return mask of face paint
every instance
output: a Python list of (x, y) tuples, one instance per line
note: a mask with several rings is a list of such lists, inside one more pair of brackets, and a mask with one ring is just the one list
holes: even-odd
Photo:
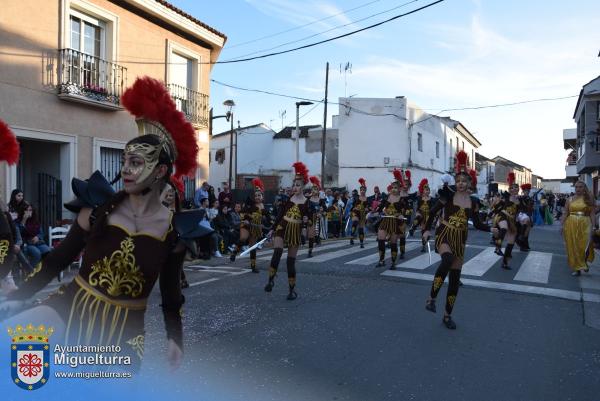
[(135, 183), (139, 184), (143, 182), (151, 175), (158, 163), (161, 146), (157, 146), (144, 143), (133, 143), (126, 146), (124, 153), (127, 156), (136, 156), (142, 159), (144, 162), (142, 166), (128, 166), (127, 159), (124, 164), (121, 173), (124, 176), (135, 176)]

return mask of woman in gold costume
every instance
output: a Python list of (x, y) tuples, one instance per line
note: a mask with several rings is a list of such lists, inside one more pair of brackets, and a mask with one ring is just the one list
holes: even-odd
[[(174, 213), (161, 204), (160, 195), (171, 174), (181, 176), (193, 173), (197, 165), (196, 159), (198, 151), (194, 129), (177, 108), (163, 83), (148, 77), (138, 79), (122, 96), (122, 103), (136, 118), (140, 135), (126, 143), (119, 177), (123, 179), (124, 189), (115, 195), (105, 179), (106, 186), (97, 185), (99, 171), (86, 181), (74, 179), (73, 188), (78, 199), (70, 203), (70, 208), (79, 212), (66, 238), (44, 258), (40, 266), (19, 289), (8, 295), (8, 301), (0, 304), (0, 310), (16, 311), (23, 306), (24, 302), (45, 286), (84, 251), (81, 266), (74, 280), (51, 295), (40, 305), (19, 313), (9, 320), (14, 324), (43, 323), (54, 328), (60, 343), (72, 345), (109, 345), (122, 347), (119, 356), (130, 356), (132, 369), (139, 369), (144, 352), (144, 317), (149, 297), (156, 282), (159, 281), (162, 308), (167, 334), (167, 356), (172, 368), (180, 365), (182, 357), (182, 337), (181, 310), (184, 300), (181, 291), (180, 280), (185, 251), (183, 241), (195, 229), (183, 230), (182, 221), (190, 222), (186, 212)], [(180, 208), (176, 198), (176, 210)]]
[(295, 290), (296, 278), (295, 262), (298, 249), (301, 243), (301, 235), (303, 220), (309, 216), (309, 209), (308, 200), (303, 193), (303, 188), (309, 181), (307, 168), (302, 162), (297, 162), (292, 165), (295, 170), (295, 175), (292, 190), (292, 196), (285, 203), (281, 205), (278, 215), (274, 223), (274, 229), (268, 234), (273, 236), (273, 245), (274, 249), (270, 264), (269, 277), (268, 282), (264, 289), (267, 292), (271, 292), (274, 286), (274, 282), (283, 250), (284, 245), (288, 246), (287, 265), (289, 293), (286, 299), (293, 300), (297, 298), (297, 294)]
[(406, 197), (401, 197), (401, 188), (405, 192), (408, 185), (406, 182), (407, 178), (403, 173), (403, 171), (394, 169), (393, 173), (395, 179), (387, 190), (391, 192), (387, 198), (380, 203), (377, 210), (382, 214), (378, 229), (377, 237), (378, 241), (379, 262), (375, 267), (381, 267), (385, 265), (385, 240), (389, 240), (391, 255), (391, 270), (395, 270), (398, 253), (398, 247), (397, 243), (398, 237), (404, 235), (405, 219), (404, 213), (408, 208), (406, 201)]
[[(494, 205), (493, 212), (495, 217), (494, 222), (494, 227), (498, 228), (498, 233), (495, 237), (495, 244), (496, 246), (495, 253), (503, 257), (502, 268), (504, 269), (511, 270), (509, 264), (512, 257), (512, 252), (517, 235), (517, 214), (520, 201), (519, 196), (519, 186), (515, 181), (515, 173), (511, 171), (508, 175), (509, 192), (503, 194), (502, 199)], [(506, 237), (507, 243), (504, 253), (501, 250), (503, 241)]]
[[(16, 230), (13, 220), (3, 199), (0, 199), (0, 280), (4, 279), (9, 273), (13, 266), (15, 254), (20, 251), (19, 247), (15, 244)], [(14, 134), (7, 124), (0, 120), (0, 162), (6, 162), (10, 165), (17, 164), (19, 157), (19, 144)]]
[[(264, 197), (264, 184), (259, 178), (255, 178), (251, 181), (254, 188), (254, 197), (252, 201), (249, 198), (240, 213), (241, 220), (239, 240), (231, 254), (230, 261), (234, 262), (239, 251), (246, 242), (251, 247), (263, 238), (263, 229), (269, 222), (269, 215), (263, 203)], [(259, 273), (256, 263), (256, 249), (250, 250), (250, 268), (253, 273)]]
[[(425, 230), (425, 224), (429, 218), (430, 211), (435, 204), (435, 199), (430, 197), (431, 192), (427, 178), (423, 178), (419, 184), (418, 189), (419, 197), (417, 205), (417, 209), (415, 218), (412, 226), (410, 230), (410, 235), (412, 236), (417, 228), (420, 228), (422, 232)], [(421, 252), (426, 252), (426, 242), (422, 239), (422, 247)]]
[(366, 216), (369, 210), (368, 201), (366, 194), (367, 190), (365, 178), (359, 178), (358, 182), (360, 183), (359, 195), (355, 197), (351, 212), (352, 226), (350, 245), (354, 245), (354, 240), (357, 230), (360, 244), (360, 248), (364, 248), (365, 229), (366, 221)]
[(567, 201), (564, 214), (561, 218), (561, 232), (565, 242), (569, 267), (573, 270), (572, 275), (577, 276), (581, 275), (582, 270), (588, 273), (589, 269), (588, 263), (592, 262), (594, 258), (594, 249), (590, 242), (591, 242), (592, 229), (595, 225), (595, 211), (593, 198), (584, 182), (578, 180), (575, 185), (575, 195)]
[(428, 241), (434, 219), (440, 213), (440, 223), (436, 231), (435, 249), (437, 253), (441, 255), (441, 262), (435, 273), (429, 298), (426, 303), (426, 309), (434, 313), (436, 312), (435, 300), (447, 276), (449, 276), (449, 283), (446, 298), (445, 312), (442, 323), (449, 329), (456, 329), (456, 325), (451, 316), (458, 292), (462, 266), (464, 261), (464, 254), (468, 231), (468, 221), (470, 217), (476, 229), (489, 232), (491, 228), (479, 220), (477, 199), (469, 196), (469, 187), (476, 188), (476, 171), (469, 170), (468, 155), (463, 151), (459, 151), (456, 157), (455, 175), (456, 193), (447, 187), (439, 192), (439, 200), (431, 211), (423, 235), (423, 240)]

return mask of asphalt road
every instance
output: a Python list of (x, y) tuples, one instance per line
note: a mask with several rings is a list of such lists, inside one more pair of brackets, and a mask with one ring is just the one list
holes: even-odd
[[(191, 287), (185, 290), (185, 355), (182, 368), (170, 373), (166, 367), (164, 328), (156, 290), (147, 314), (144, 367), (138, 379), (123, 384), (125, 391), (133, 391), (134, 399), (227, 400), (323, 401), (328, 400), (600, 400), (600, 267), (593, 266), (590, 274), (577, 278), (570, 276), (558, 227), (536, 227), (530, 237), (535, 256), (516, 251), (511, 271), (500, 270), (500, 260), (489, 258), (489, 234), (471, 231), (466, 259), (473, 274), (464, 276), (453, 314), (458, 330), (446, 330), (441, 321), (446, 288), (441, 289), (436, 316), (424, 309), (435, 267), (418, 249), (410, 250), (396, 273), (369, 263), (376, 250), (371, 236), (364, 251), (341, 242), (327, 242), (315, 250), (313, 261), (300, 254), (297, 280), (298, 300), (286, 301), (287, 283), (284, 258), (273, 292), (265, 294), (269, 249), (259, 251), (260, 274), (248, 273), (244, 257), (231, 265), (227, 258), (190, 263), (186, 269)], [(120, 387), (111, 383), (111, 394)]]

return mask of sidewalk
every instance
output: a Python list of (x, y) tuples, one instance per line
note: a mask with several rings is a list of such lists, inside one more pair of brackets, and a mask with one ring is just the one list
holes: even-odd
[(583, 272), (578, 278), (581, 289), (584, 314), (584, 325), (600, 330), (600, 253), (597, 251), (595, 260), (589, 265), (590, 269), (588, 273)]

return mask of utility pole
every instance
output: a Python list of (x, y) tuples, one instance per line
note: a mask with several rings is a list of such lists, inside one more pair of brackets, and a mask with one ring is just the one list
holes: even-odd
[(322, 134), (321, 149), (322, 154), (321, 157), (321, 180), (324, 187), (326, 182), (325, 175), (325, 169), (326, 135), (327, 112), (328, 94), (328, 82), (329, 64), (327, 61), (326, 66), (326, 74), (325, 87), (324, 110), (324, 117)]

